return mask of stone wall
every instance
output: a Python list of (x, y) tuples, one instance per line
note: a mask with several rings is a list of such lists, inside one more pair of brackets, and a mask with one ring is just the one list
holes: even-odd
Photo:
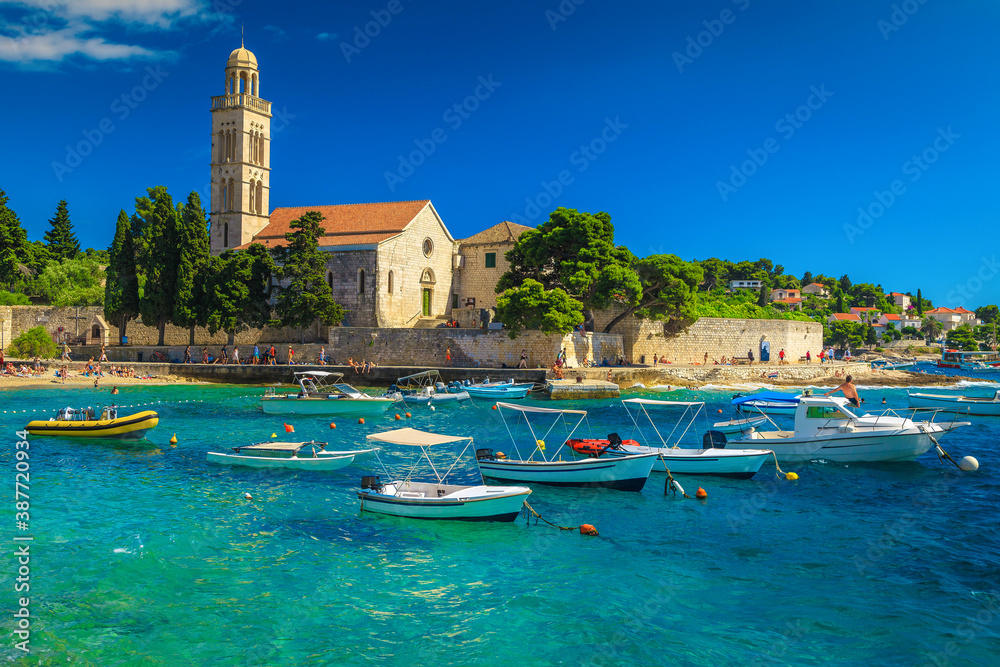
[[(661, 323), (629, 317), (616, 325), (613, 331), (622, 335), (627, 358), (635, 363), (652, 363), (653, 355), (664, 356), (673, 363), (702, 363), (707, 351), (710, 364), (722, 357), (745, 357), (749, 349), (753, 351), (755, 358), (760, 359), (761, 344), (766, 340), (770, 343), (772, 359), (777, 360), (779, 351), (784, 347), (788, 359), (794, 363), (809, 350), (815, 359), (822, 347), (822, 327), (821, 323), (786, 320), (770, 320), (701, 318), (685, 332), (676, 337), (668, 339), (663, 336)], [(596, 314), (598, 328), (602, 327), (615, 315), (609, 311)]]
[[(376, 261), (377, 251), (373, 249), (364, 250), (342, 251), (328, 254), (326, 264), (327, 280), (331, 287), (333, 299), (347, 311), (343, 323), (348, 326), (376, 326), (376, 295), (379, 288), (376, 272)], [(364, 277), (362, 286), (362, 271)]]
[[(473, 309), (478, 319), (480, 309), (495, 308), (497, 295), (495, 289), (500, 277), (510, 268), (504, 254), (513, 247), (513, 243), (481, 244), (463, 244), (459, 246), (458, 252), (463, 258), (463, 266), (455, 271), (454, 292), (459, 296), (459, 310)], [(495, 253), (496, 264), (494, 268), (486, 268), (486, 253)], [(466, 306), (469, 299), (475, 299), (474, 306)], [(458, 318), (454, 313), (452, 317)]]
[(569, 366), (578, 366), (583, 358), (613, 359), (622, 349), (621, 336), (614, 334), (560, 335), (546, 335), (536, 331), (524, 332), (516, 339), (510, 339), (505, 332), (476, 329), (389, 329), (339, 327), (330, 329), (327, 352), (340, 363), (349, 358), (357, 362), (364, 360), (373, 361), (381, 365), (447, 365), (446, 353), (450, 347), (453, 366), (484, 367), (518, 366), (522, 349), (527, 353), (529, 367), (549, 366), (553, 364), (560, 349), (566, 349)]

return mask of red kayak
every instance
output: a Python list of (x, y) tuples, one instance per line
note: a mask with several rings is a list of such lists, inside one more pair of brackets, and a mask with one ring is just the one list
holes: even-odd
[(612, 441), (608, 439), (571, 439), (566, 441), (566, 446), (570, 448), (578, 454), (590, 457), (598, 458), (609, 449), (620, 449), (621, 445), (640, 446), (636, 440), (617, 440), (612, 446)]

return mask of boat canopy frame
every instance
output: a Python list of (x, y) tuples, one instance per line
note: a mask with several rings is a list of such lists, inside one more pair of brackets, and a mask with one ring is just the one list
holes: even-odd
[(405, 389), (428, 387), (433, 387), (438, 382), (444, 383), (439, 370), (425, 370), (411, 375), (398, 378), (395, 383), (398, 388)]
[[(694, 425), (699, 415), (703, 415), (707, 421), (707, 414), (704, 401), (663, 401), (651, 399), (634, 398), (622, 400), (622, 404), (633, 423), (632, 437), (637, 431), (647, 445), (651, 441), (643, 432), (636, 417), (640, 412), (645, 415), (650, 425), (660, 440), (662, 447), (666, 448), (677, 449), (685, 436)], [(683, 406), (684, 410), (678, 419), (675, 425), (665, 439), (646, 409), (647, 405), (656, 406), (679, 407)], [(687, 419), (687, 424), (672, 445), (668, 443), (689, 414), (691, 418)], [(629, 405), (638, 406), (634, 415), (630, 409)]]
[[(566, 441), (572, 438), (581, 423), (587, 420), (587, 412), (583, 410), (568, 410), (518, 405), (498, 401), (496, 405), (519, 461), (524, 462), (531, 461), (537, 451), (544, 462), (552, 462), (565, 445)], [(520, 451), (508, 420), (504, 413), (504, 408), (516, 412), (518, 416), (513, 425), (515, 429), (523, 417), (526, 426), (533, 439), (534, 447), (526, 459)], [(569, 431), (558, 446), (552, 453), (550, 458), (546, 456), (544, 445), (545, 440), (556, 426), (561, 423)], [(527, 415), (540, 414), (556, 415), (555, 419), (542, 436), (538, 436)], [(565, 415), (579, 415), (579, 418), (571, 429)], [(587, 424), (589, 430), (589, 420)]]
[[(472, 436), (450, 436), (409, 428), (405, 428), (369, 435), (365, 438), (370, 441), (419, 448), (421, 453), (397, 488), (394, 495), (398, 497), (403, 491), (403, 487), (410, 482), (413, 475), (419, 466), (422, 460), (426, 459), (435, 476), (437, 483), (443, 485), (451, 473), (474, 442)], [(450, 467), (442, 475), (432, 461), (428, 448), (445, 444), (451, 444), (464, 441), (468, 441)], [(376, 450), (375, 455), (382, 469), (390, 480), (392, 476)]]

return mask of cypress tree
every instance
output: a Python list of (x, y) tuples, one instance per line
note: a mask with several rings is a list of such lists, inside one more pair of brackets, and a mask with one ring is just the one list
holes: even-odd
[(207, 219), (198, 194), (192, 191), (181, 210), (178, 234), (179, 255), (172, 320), (175, 325), (190, 328), (190, 344), (194, 344), (195, 325), (205, 324), (207, 317), (205, 291), (207, 270), (210, 254)]
[(762, 284), (762, 286), (760, 289), (757, 305), (761, 307), (766, 307), (769, 302), (769, 294), (770, 290), (768, 284)]
[(844, 313), (844, 307), (843, 292), (838, 289), (836, 300), (836, 313)]
[(916, 308), (918, 317), (922, 317), (923, 313), (923, 305), (921, 291), (918, 287), (916, 302)]
[(109, 261), (106, 271), (104, 314), (106, 319), (117, 324), (119, 328), (119, 344), (121, 345), (126, 334), (127, 322), (138, 317), (140, 305), (135, 247), (130, 218), (123, 209), (118, 216), (115, 236), (109, 252)]
[(164, 345), (165, 326), (174, 314), (178, 268), (180, 260), (179, 236), (181, 209), (174, 207), (170, 196), (163, 185), (147, 189), (148, 197), (137, 198), (133, 228), (141, 230), (142, 238), (137, 240), (137, 244), (141, 249), (139, 253), (139, 265), (146, 279), (140, 305), (140, 314), (144, 325), (158, 327), (158, 345)]
[(32, 257), (31, 247), (28, 241), (26, 231), (22, 226), (15, 212), (6, 205), (9, 200), (4, 191), (0, 188), (0, 282), (10, 287), (17, 281), (25, 276), (22, 270), (25, 261)]
[(331, 290), (325, 279), (325, 255), (318, 248), (318, 238), (326, 233), (320, 224), (324, 218), (318, 211), (308, 211), (300, 218), (290, 223), (291, 232), (285, 235), (288, 246), (279, 246), (273, 249), (275, 260), (280, 266), (280, 277), (287, 280), (287, 285), (281, 289), (277, 299), (276, 310), (282, 326), (308, 327), (318, 318), (325, 324), (331, 325), (341, 321), (344, 315), (344, 309), (334, 301)]
[(55, 217), (49, 221), (51, 227), (44, 235), (45, 243), (51, 258), (58, 260), (75, 259), (80, 253), (80, 245), (73, 231), (73, 227), (69, 217), (66, 200), (61, 200), (57, 206)]

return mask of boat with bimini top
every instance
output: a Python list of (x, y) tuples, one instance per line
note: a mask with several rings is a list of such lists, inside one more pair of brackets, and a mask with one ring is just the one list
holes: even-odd
[(371, 396), (342, 381), (344, 373), (320, 371), (293, 372), (294, 381), (300, 386), (299, 392), (278, 394), (272, 387), (267, 389), (265, 395), (261, 397), (261, 406), (265, 414), (285, 415), (329, 415), (375, 416), (385, 411), (394, 401), (388, 398)]
[(384, 398), (401, 401), (409, 405), (433, 405), (452, 404), (468, 400), (470, 396), (469, 392), (463, 390), (449, 391), (438, 370), (427, 370), (397, 379), (384, 395)]

